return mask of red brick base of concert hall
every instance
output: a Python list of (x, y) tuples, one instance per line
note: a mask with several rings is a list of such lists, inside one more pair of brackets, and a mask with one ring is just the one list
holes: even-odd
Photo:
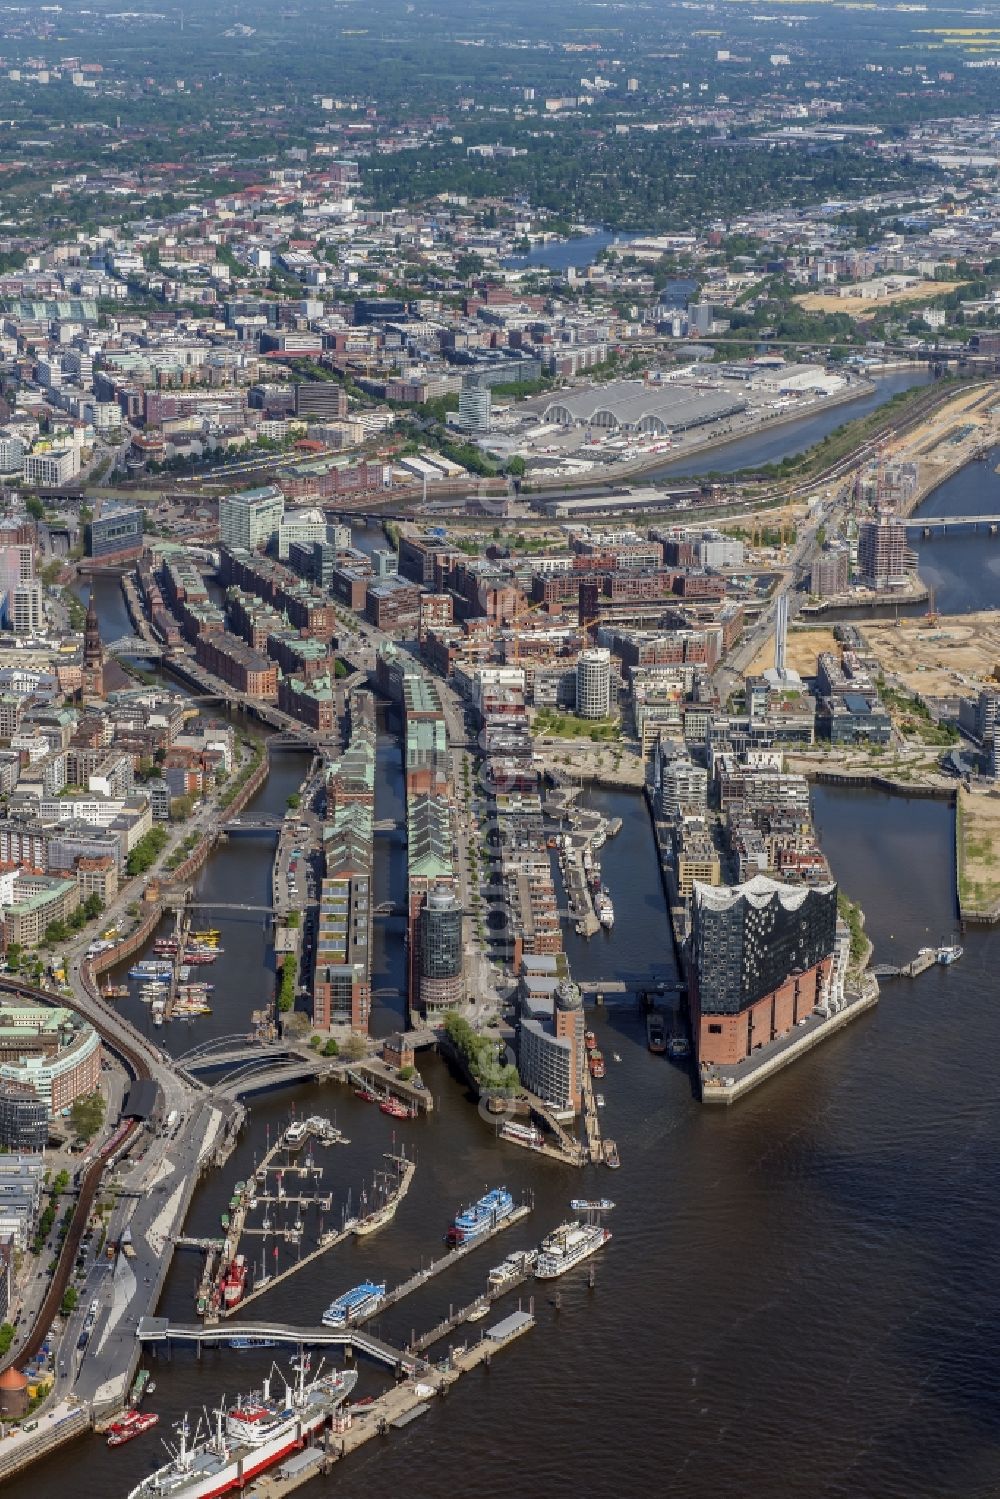
[(830, 970), (832, 959), (828, 958), (801, 973), (789, 976), (781, 986), (737, 1014), (701, 1013), (695, 974), (691, 972), (691, 1008), (692, 1032), (699, 1062), (730, 1066), (746, 1059), (756, 1050), (792, 1031), (799, 1021), (807, 1017), (819, 1001), (822, 985)]

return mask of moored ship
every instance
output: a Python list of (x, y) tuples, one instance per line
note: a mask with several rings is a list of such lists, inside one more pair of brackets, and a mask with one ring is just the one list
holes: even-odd
[(513, 1120), (507, 1120), (502, 1126), (500, 1132), (502, 1137), (535, 1149), (543, 1144), (543, 1133), (532, 1125), (525, 1125)]
[(608, 930), (613, 929), (615, 918), (614, 906), (609, 894), (604, 889), (595, 896), (594, 904), (596, 913), (602, 927)]
[(488, 1286), (495, 1295), (521, 1279), (532, 1269), (538, 1258), (538, 1250), (523, 1250), (514, 1252), (488, 1273)]
[(243, 1297), (245, 1293), (248, 1269), (245, 1259), (242, 1254), (238, 1254), (230, 1263), (224, 1272), (221, 1282), (221, 1288), (223, 1304), (227, 1308), (235, 1307)]
[(654, 1011), (647, 1016), (647, 1040), (648, 1048), (652, 1053), (661, 1054), (667, 1050), (667, 1039), (665, 1022), (663, 1017)]
[(145, 1413), (132, 1409), (116, 1420), (109, 1426), (107, 1434), (107, 1447), (116, 1447), (124, 1444), (156, 1426), (160, 1417), (154, 1413)]
[(386, 1283), (365, 1282), (342, 1295), (327, 1308), (322, 1317), (323, 1325), (335, 1328), (344, 1327), (360, 1319), (373, 1315), (381, 1305), (385, 1297)]
[(448, 1244), (457, 1245), (476, 1239), (508, 1217), (514, 1210), (514, 1201), (507, 1188), (494, 1188), (475, 1203), (457, 1214), (446, 1236)]
[(535, 1276), (540, 1279), (556, 1278), (574, 1267), (606, 1244), (612, 1236), (611, 1231), (597, 1224), (583, 1224), (574, 1220), (563, 1224), (543, 1240), (535, 1269)]
[(185, 1417), (178, 1428), (179, 1444), (170, 1461), (135, 1487), (128, 1499), (211, 1499), (244, 1485), (297, 1449), (320, 1431), (356, 1385), (357, 1373), (348, 1370), (322, 1375), (322, 1365), (315, 1378), (307, 1384), (308, 1358), (295, 1360), (296, 1380), (294, 1387), (282, 1375), (284, 1394), (273, 1399), (270, 1388), (275, 1368), (264, 1382), (263, 1390), (240, 1399), (233, 1408), (218, 1407), (214, 1431), (207, 1437), (189, 1444), (190, 1430)]

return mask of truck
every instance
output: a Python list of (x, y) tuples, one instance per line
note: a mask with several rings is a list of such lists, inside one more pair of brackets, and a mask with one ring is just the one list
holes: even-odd
[(177, 1110), (173, 1109), (167, 1113), (164, 1123), (164, 1133), (168, 1134), (172, 1132), (176, 1126), (179, 1120), (179, 1115)]

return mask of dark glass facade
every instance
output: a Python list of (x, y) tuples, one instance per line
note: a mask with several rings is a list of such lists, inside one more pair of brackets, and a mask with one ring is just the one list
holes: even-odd
[(746, 886), (713, 890), (695, 901), (693, 947), (701, 1014), (738, 1014), (777, 989), (792, 975), (808, 970), (833, 952), (837, 917), (836, 885), (810, 888), (783, 886), (758, 878)]
[(115, 506), (114, 510), (106, 506), (106, 513), (95, 517), (87, 526), (87, 554), (94, 559), (115, 555), (120, 552), (142, 549), (143, 541), (143, 513), (140, 509)]
[(432, 890), (428, 894), (426, 904), (421, 912), (420, 943), (421, 976), (432, 979), (444, 979), (454, 977), (462, 972), (463, 960), (462, 927), (463, 914), (460, 903), (450, 890)]
[(44, 1150), (48, 1140), (48, 1112), (46, 1102), (28, 1087), (14, 1083), (0, 1083), (0, 1147), (13, 1152), (40, 1152)]

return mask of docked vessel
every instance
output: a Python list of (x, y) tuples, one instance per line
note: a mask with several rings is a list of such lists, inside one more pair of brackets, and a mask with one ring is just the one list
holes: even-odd
[(344, 1327), (357, 1320), (372, 1316), (385, 1299), (386, 1283), (365, 1282), (342, 1295), (329, 1305), (321, 1318), (323, 1325), (336, 1328)]
[(671, 1058), (678, 1059), (685, 1058), (690, 1055), (690, 1044), (685, 1037), (676, 1036), (671, 1038), (667, 1045), (667, 1050), (668, 1054)]
[(594, 1078), (600, 1079), (604, 1077), (606, 1072), (603, 1054), (598, 1050), (594, 1050), (589, 1055), (588, 1062), (591, 1075)]
[(134, 1409), (138, 1407), (148, 1390), (150, 1378), (150, 1372), (146, 1369), (140, 1369), (133, 1382), (129, 1396), (129, 1406)]
[(523, 1250), (514, 1252), (488, 1273), (488, 1285), (491, 1291), (498, 1294), (524, 1277), (534, 1266), (538, 1257), (538, 1250)]
[(279, 1374), (284, 1387), (281, 1394), (272, 1398), (271, 1385), (275, 1372), (273, 1367), (260, 1392), (254, 1392), (227, 1409), (221, 1405), (215, 1412), (215, 1429), (201, 1440), (189, 1441), (191, 1434), (186, 1418), (177, 1428), (179, 1443), (169, 1462), (132, 1489), (127, 1499), (211, 1499), (244, 1485), (294, 1451), (304, 1446), (315, 1433), (320, 1432), (357, 1383), (357, 1373), (348, 1370), (322, 1375), (322, 1365), (313, 1380), (307, 1384), (308, 1358), (295, 1360), (295, 1386)]
[(957, 961), (962, 957), (964, 950), (962, 946), (955, 944), (940, 946), (937, 951), (937, 963), (947, 966)]
[(389, 1096), (379, 1102), (381, 1111), (395, 1118), (408, 1119), (416, 1117), (416, 1110), (406, 1105), (396, 1098)]
[(231, 1308), (236, 1306), (245, 1294), (248, 1269), (245, 1258), (242, 1254), (238, 1254), (228, 1265), (222, 1277), (221, 1284), (222, 1301), (226, 1308)]
[(475, 1203), (457, 1214), (446, 1236), (448, 1244), (457, 1245), (476, 1239), (508, 1217), (514, 1210), (514, 1201), (507, 1188), (494, 1188)]
[(516, 1121), (508, 1120), (503, 1125), (500, 1131), (501, 1137), (508, 1139), (526, 1146), (536, 1148), (542, 1145), (543, 1141), (542, 1131), (533, 1126), (521, 1124)]
[(602, 927), (608, 930), (613, 929), (615, 918), (614, 907), (610, 897), (605, 889), (596, 895), (594, 900), (595, 910)]
[(571, 1208), (577, 1212), (605, 1212), (613, 1210), (615, 1204), (612, 1200), (605, 1198), (595, 1200), (579, 1199), (571, 1199)]
[(160, 1417), (154, 1413), (144, 1413), (131, 1409), (109, 1426), (107, 1434), (107, 1447), (116, 1447), (124, 1444), (156, 1426)]
[(535, 1276), (540, 1279), (557, 1278), (583, 1261), (609, 1241), (612, 1236), (611, 1231), (597, 1224), (582, 1224), (578, 1221), (570, 1221), (563, 1224), (543, 1240), (535, 1269)]
[(286, 1130), (283, 1139), (283, 1144), (290, 1148), (297, 1148), (303, 1144), (308, 1133), (308, 1127), (305, 1121), (294, 1121)]
[(276, 1346), (276, 1340), (264, 1337), (246, 1336), (238, 1336), (228, 1340), (228, 1347), (233, 1350), (242, 1351), (259, 1348), (264, 1348)]
[(613, 1169), (617, 1169), (620, 1165), (620, 1161), (615, 1140), (610, 1139), (606, 1139), (603, 1146), (604, 1160), (605, 1165)]
[(652, 1053), (661, 1054), (667, 1050), (667, 1040), (665, 1023), (663, 1017), (655, 1012), (651, 1012), (647, 1018), (647, 1040), (648, 1048)]
[(355, 1221), (353, 1225), (353, 1231), (355, 1235), (361, 1237), (366, 1236), (385, 1226), (393, 1220), (398, 1206), (399, 1198), (394, 1194), (382, 1205), (370, 1213), (366, 1213)]
[(589, 1051), (595, 1050), (597, 1044), (597, 1038), (595, 1033), (591, 1030), (586, 1030), (584, 1036), (585, 1048)]

